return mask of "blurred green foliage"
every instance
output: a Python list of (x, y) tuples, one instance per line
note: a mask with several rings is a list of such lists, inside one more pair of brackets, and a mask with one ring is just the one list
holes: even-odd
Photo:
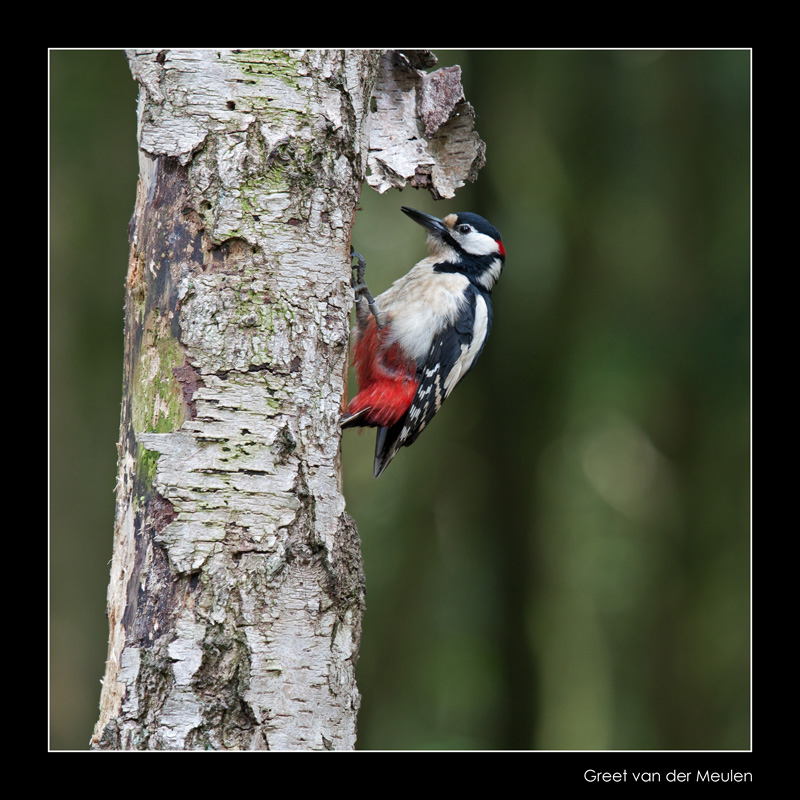
[[(370, 476), (375, 433), (344, 432), (345, 495), (362, 537), (368, 592), (360, 662), (359, 747), (366, 749), (747, 749), (750, 741), (750, 60), (749, 51), (479, 51), (437, 52), (442, 66), (459, 63), (488, 156), (478, 181), (444, 203), (410, 190), (378, 196), (365, 186), (352, 244), (367, 257), (369, 286), (378, 294), (425, 253), (423, 233), (398, 210), (404, 204), (440, 215), (464, 209), (485, 215), (502, 231), (508, 263), (494, 296), (495, 329), (480, 362), (415, 446), (401, 452), (378, 482)], [(122, 53), (114, 51), (51, 52), (51, 747), (85, 749), (96, 717), (107, 632), (103, 611), (112, 533), (114, 468), (121, 381), (123, 284), (136, 177), (135, 88)]]
[(50, 588), (50, 680), (51, 748), (86, 749), (96, 720), (108, 638), (105, 604), (113, 533), (116, 456), (122, 385), (122, 344), (124, 283), (128, 254), (127, 226), (133, 212), (138, 168), (136, 140), (136, 87), (121, 51), (51, 51), (50, 58)]

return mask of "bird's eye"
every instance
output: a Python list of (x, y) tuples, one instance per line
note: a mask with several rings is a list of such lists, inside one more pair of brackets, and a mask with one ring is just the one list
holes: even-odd
[(469, 225), (465, 224), (461, 224), (463, 225), (459, 225), (457, 229), (459, 233), (465, 234), (469, 233), (471, 229)]

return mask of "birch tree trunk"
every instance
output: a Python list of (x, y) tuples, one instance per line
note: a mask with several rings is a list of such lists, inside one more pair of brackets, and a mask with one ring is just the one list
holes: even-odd
[[(427, 187), (435, 196), (449, 196), (483, 164), (483, 145), (472, 131), (472, 115), (453, 69), (427, 75), (418, 67), (431, 65), (429, 54), (364, 51), (128, 51), (132, 71), (140, 86), (138, 117), (140, 167), (125, 299), (125, 357), (114, 544), (108, 599), (110, 638), (99, 719), (91, 742), (94, 749), (351, 749), (355, 743), (359, 696), (354, 676), (364, 605), (364, 583), (358, 535), (341, 494), (338, 421), (345, 395), (350, 309), (350, 233), (361, 185), (366, 176), (377, 191), (408, 184)], [(402, 125), (415, 133), (399, 146), (389, 144)]]

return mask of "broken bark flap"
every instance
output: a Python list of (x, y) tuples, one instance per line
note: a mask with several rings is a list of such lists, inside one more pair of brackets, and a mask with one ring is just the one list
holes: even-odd
[(384, 54), (373, 96), (374, 106), (370, 121), (371, 125), (368, 184), (381, 194), (391, 188), (401, 189), (408, 185), (417, 188), (427, 188), (435, 199), (453, 197), (457, 189), (467, 181), (474, 181), (485, 162), (485, 145), (474, 129), (475, 112), (464, 96), (460, 66), (444, 67), (427, 74), (423, 68), (435, 65), (437, 59), (428, 51), (390, 51)]

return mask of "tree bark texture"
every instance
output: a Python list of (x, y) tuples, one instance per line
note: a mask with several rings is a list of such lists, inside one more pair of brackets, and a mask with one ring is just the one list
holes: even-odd
[[(484, 154), (453, 69), (426, 75), (431, 55), (424, 52), (339, 51), (129, 50), (131, 70), (139, 83), (138, 129), (140, 168), (125, 298), (125, 355), (114, 545), (108, 596), (110, 639), (99, 717), (92, 740), (94, 749), (353, 749), (359, 696), (354, 675), (364, 606), (364, 585), (359, 538), (341, 492), (338, 421), (345, 395), (350, 309), (350, 232), (363, 180), (379, 191), (408, 184), (427, 187), (435, 196), (449, 196), (482, 165)], [(405, 146), (389, 145), (400, 119), (415, 132)]]

